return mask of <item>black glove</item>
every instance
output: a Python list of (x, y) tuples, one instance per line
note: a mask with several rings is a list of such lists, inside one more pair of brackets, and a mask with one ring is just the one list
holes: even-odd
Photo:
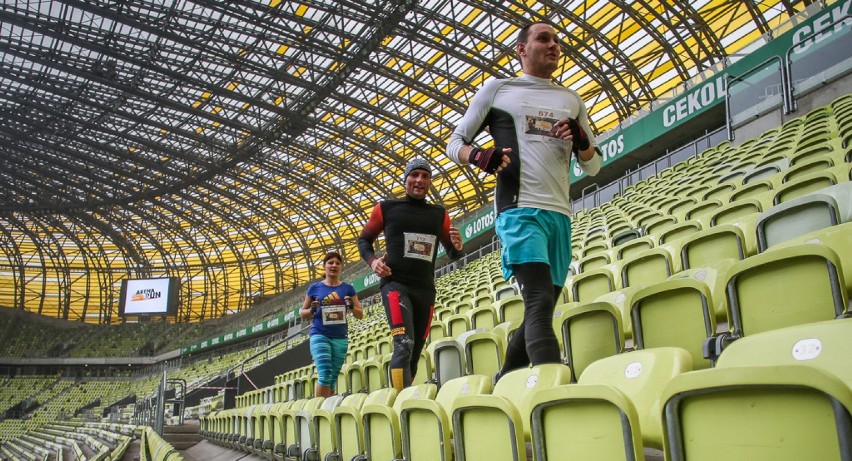
[(319, 305), (319, 302), (315, 299), (311, 302), (310, 306), (310, 310), (311, 314), (315, 314), (317, 309)]
[(352, 310), (354, 307), (351, 297), (348, 296), (344, 298), (344, 303), (346, 307), (347, 310)]
[(502, 163), (503, 158), (502, 149), (492, 148), (487, 149), (475, 148), (469, 153), (469, 162), (489, 174), (493, 174)]
[(576, 119), (570, 118), (568, 120), (568, 126), (571, 132), (573, 141), (572, 144), (572, 152), (576, 153), (587, 150), (590, 146), (590, 141), (585, 131)]

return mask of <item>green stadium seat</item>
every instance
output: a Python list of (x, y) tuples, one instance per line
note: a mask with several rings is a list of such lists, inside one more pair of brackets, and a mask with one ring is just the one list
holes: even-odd
[(852, 318), (844, 318), (787, 327), (750, 335), (731, 343), (723, 352), (716, 363), (716, 367), (740, 367), (790, 365), (805, 365), (833, 375), (852, 388), (852, 369), (849, 365), (849, 352), (852, 348)]
[(608, 266), (580, 273), (573, 277), (572, 286), (573, 295), (572, 298), (575, 302), (587, 302), (592, 301), (603, 294), (611, 292), (616, 289), (616, 284), (615, 277), (611, 268), (617, 267), (617, 265), (613, 264)]
[(531, 431), (533, 458), (538, 460), (565, 459), (623, 461), (641, 461), (645, 459), (638, 413), (630, 399), (616, 388), (608, 385), (578, 384), (568, 384), (540, 390), (533, 395), (531, 402)]
[[(361, 409), (365, 403), (391, 405), (396, 395), (396, 390), (392, 388), (383, 388), (369, 394), (357, 393), (346, 396), (332, 414), (333, 434), (335, 438), (333, 452), (337, 455), (337, 459), (350, 460), (357, 456), (365, 455), (363, 428)], [(324, 457), (320, 459), (331, 459), (334, 457)]]
[(634, 345), (635, 349), (645, 349), (659, 347), (679, 347), (689, 352), (692, 358), (693, 367), (697, 369), (711, 366), (710, 360), (705, 359), (701, 348), (705, 341), (716, 333), (716, 317), (713, 311), (713, 295), (709, 287), (703, 283), (692, 278), (681, 277), (667, 280), (643, 288), (634, 295), (631, 312), (633, 329)]
[[(716, 226), (699, 231), (686, 238), (681, 242), (680, 261), (683, 269), (688, 269), (694, 267), (700, 267), (722, 259), (729, 259), (740, 260), (754, 253), (753, 244), (750, 250), (748, 243), (749, 239), (741, 226), (729, 223)], [(750, 241), (755, 242), (752, 235)]]
[(443, 383), (434, 399), (422, 398), (407, 399), (401, 403), (399, 417), (404, 459), (412, 461), (425, 461), (432, 460), (451, 461), (453, 433), (450, 418), (455, 410), (457, 401), (463, 397), (490, 393), (492, 388), (492, 377), (481, 375), (469, 375), (456, 378)]
[(748, 461), (759, 460), (788, 461), (810, 459), (824, 461), (849, 459), (852, 422), (849, 415), (852, 410), (852, 394), (848, 386), (835, 377), (816, 368), (800, 365), (774, 365), (754, 367), (720, 367), (683, 374), (673, 378), (663, 393), (664, 448), (666, 459), (698, 461), (717, 460), (723, 452), (725, 459)]
[(763, 251), (774, 245), (812, 231), (832, 226), (852, 220), (852, 182), (847, 182), (827, 187), (780, 204), (768, 209), (760, 215), (756, 227), (758, 250)]
[(584, 385), (590, 384), (611, 386), (629, 398), (637, 412), (644, 446), (661, 449), (663, 444), (661, 416), (663, 403), (663, 390), (674, 377), (691, 372), (693, 367), (690, 354), (685, 350), (675, 347), (661, 347), (628, 352), (600, 359), (589, 366), (580, 376), (577, 384)]
[(643, 251), (627, 259), (621, 261), (621, 281), (623, 287), (643, 287), (666, 279), (673, 273), (679, 270), (679, 265), (675, 265), (672, 256), (674, 247), (668, 244), (666, 244), (647, 250)]
[(361, 407), (364, 434), (365, 448), (367, 459), (374, 460), (387, 460), (400, 459), (403, 454), (400, 427), (400, 413), (402, 404), (408, 400), (417, 399), (434, 399), (437, 393), (437, 386), (433, 384), (421, 384), (404, 388), (395, 398), (391, 407), (386, 402), (366, 403)]
[(572, 381), (576, 381), (586, 367), (598, 359), (621, 353), (625, 350), (625, 339), (622, 324), (622, 314), (615, 306), (607, 302), (598, 301), (589, 303), (572, 303), (572, 305), (559, 305), (555, 307), (562, 312), (559, 328), (556, 332), (557, 336), (561, 338), (562, 354), (572, 373)]
[(834, 251), (817, 244), (802, 244), (768, 251), (735, 263), (731, 268), (727, 285), (728, 303), (731, 315), (732, 331), (735, 338), (784, 327), (831, 319), (844, 314), (847, 306), (847, 293), (843, 286), (843, 278), (838, 257)]
[[(515, 370), (504, 375), (496, 384), (491, 395), (484, 392), (476, 394), (469, 392), (454, 401), (454, 411), (450, 412), (454, 437), (453, 444), (456, 461), (492, 460), (497, 461), (528, 460), (526, 446), (531, 440), (530, 418), (534, 396), (543, 390), (570, 383), (570, 370), (567, 366), (559, 364), (548, 364)], [(405, 458), (408, 459), (453, 459), (446, 456), (440, 458), (436, 456), (428, 458)], [(423, 425), (411, 429), (412, 433)]]
[(488, 376), (494, 376), (502, 367), (507, 346), (502, 335), (491, 331), (478, 331), (466, 336), (463, 344), (465, 356), (466, 367), (468, 374), (476, 374)]

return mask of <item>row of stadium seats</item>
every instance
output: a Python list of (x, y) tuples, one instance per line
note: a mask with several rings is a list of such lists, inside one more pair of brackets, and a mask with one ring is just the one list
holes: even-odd
[(369, 459), (526, 460), (534, 453), (535, 459), (644, 459), (644, 447), (665, 451), (667, 459), (711, 459), (719, 453), (735, 453), (738, 460), (746, 454), (755, 459), (844, 459), (839, 454), (848, 452), (852, 403), (852, 373), (845, 356), (852, 345), (852, 319), (840, 319), (801, 325), (754, 334), (737, 341), (724, 351), (714, 369), (694, 370), (690, 353), (678, 347), (656, 347), (614, 355), (591, 363), (573, 384), (569, 366), (555, 364), (526, 368), (509, 373), (493, 386), (489, 376), (469, 375), (451, 379), (442, 385), (422, 384), (408, 388), (398, 395), (392, 388), (329, 398), (308, 398), (221, 411), (201, 419), (201, 434), (210, 441), (272, 459), (323, 459), (332, 452), (346, 459), (362, 455)]

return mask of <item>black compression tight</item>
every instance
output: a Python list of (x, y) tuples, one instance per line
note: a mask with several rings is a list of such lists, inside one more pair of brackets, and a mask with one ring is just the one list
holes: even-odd
[(557, 339), (552, 326), (552, 319), (557, 297), (561, 293), (562, 287), (551, 284), (550, 267), (544, 263), (526, 263), (513, 266), (514, 274), (520, 288), (525, 306), (524, 319), (514, 333), (507, 347), (506, 356), (500, 376), (512, 370), (530, 365), (560, 362), (560, 352)]

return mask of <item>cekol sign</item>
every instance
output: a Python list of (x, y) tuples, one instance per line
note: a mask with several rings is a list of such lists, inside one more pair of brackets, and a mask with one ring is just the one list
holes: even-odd
[(725, 84), (723, 76), (718, 76), (713, 80), (705, 82), (696, 90), (673, 102), (664, 108), (662, 112), (663, 120), (663, 126), (669, 128), (677, 123), (687, 119), (692, 115), (701, 111), (715, 104), (725, 96)]

